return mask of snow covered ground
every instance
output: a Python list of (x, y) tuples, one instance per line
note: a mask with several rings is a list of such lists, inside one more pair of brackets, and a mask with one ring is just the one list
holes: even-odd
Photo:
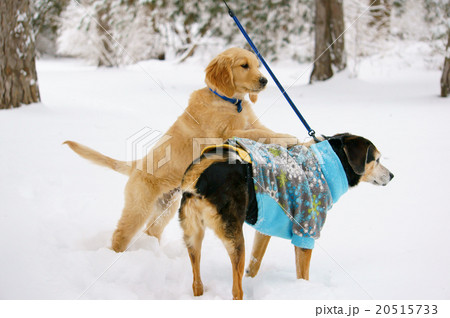
[[(183, 110), (192, 91), (203, 86), (205, 59), (183, 63), (151, 61), (120, 69), (97, 69), (75, 60), (42, 60), (37, 63), (42, 103), (0, 112), (0, 299), (192, 299), (190, 262), (182, 241), (182, 235), (176, 218), (168, 225), (161, 242), (140, 233), (128, 251), (119, 255), (109, 249), (111, 236), (123, 207), (123, 189), (127, 179), (118, 173), (90, 164), (60, 144), (67, 139), (78, 141), (115, 158), (126, 159), (126, 139), (145, 127), (164, 132)], [(315, 130), (324, 134), (348, 132), (364, 136), (373, 141), (383, 154), (383, 162), (396, 176), (386, 188), (362, 184), (341, 198), (330, 213), (321, 237), (313, 252), (310, 281), (295, 280), (294, 247), (287, 241), (273, 237), (257, 278), (243, 278), (245, 299), (449, 299), (450, 295), (450, 209), (445, 200), (449, 194), (450, 162), (449, 132), (450, 100), (438, 97), (440, 72), (423, 64), (419, 45), (402, 56), (387, 54), (363, 60), (358, 67), (359, 76), (351, 79), (349, 70), (326, 82), (307, 85), (309, 73), (307, 66), (283, 61), (272, 66), (274, 71), (289, 90), (290, 95)], [(202, 275), (207, 292), (199, 299), (231, 299), (231, 265), (221, 242), (209, 230), (203, 244)], [(306, 132), (272, 82), (254, 107), (263, 123), (275, 130), (306, 137)], [(254, 230), (245, 225), (247, 262), (250, 254)]]

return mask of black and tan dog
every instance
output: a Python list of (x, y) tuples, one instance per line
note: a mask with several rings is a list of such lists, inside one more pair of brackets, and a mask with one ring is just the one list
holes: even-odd
[[(195, 296), (203, 295), (203, 284), (200, 277), (200, 264), (201, 246), (206, 226), (212, 228), (217, 236), (222, 240), (231, 260), (233, 273), (233, 286), (232, 293), (234, 299), (243, 299), (242, 279), (244, 272), (245, 258), (243, 229), (243, 223), (254, 217), (256, 203), (251, 164), (242, 153), (238, 153), (234, 150), (229, 149), (220, 154), (204, 154), (189, 167), (184, 176), (182, 184), (183, 195), (179, 213), (179, 217), (190, 259), (193, 271), (193, 291)], [(385, 185), (393, 178), (393, 174), (380, 163), (380, 153), (372, 142), (362, 137), (351, 135), (346, 133), (324, 138), (328, 142), (341, 164), (348, 182), (348, 187), (354, 187), (361, 181), (367, 182), (377, 185)], [(252, 254), (246, 275), (253, 277), (257, 274), (270, 237), (256, 231)], [(297, 279), (309, 279), (309, 267), (312, 249), (295, 247)]]

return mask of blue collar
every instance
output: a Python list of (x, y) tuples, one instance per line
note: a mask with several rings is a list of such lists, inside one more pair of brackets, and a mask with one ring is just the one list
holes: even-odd
[(226, 101), (231, 103), (237, 106), (237, 110), (239, 114), (242, 110), (242, 100), (234, 98), (229, 98), (225, 96), (221, 95), (215, 91), (210, 88), (209, 89), (209, 90), (219, 97)]
[(340, 160), (332, 148), (328, 141), (324, 141), (319, 143), (311, 145), (310, 149), (314, 152), (319, 163), (330, 190), (333, 201), (335, 204), (339, 198), (348, 190), (348, 181), (347, 177)]

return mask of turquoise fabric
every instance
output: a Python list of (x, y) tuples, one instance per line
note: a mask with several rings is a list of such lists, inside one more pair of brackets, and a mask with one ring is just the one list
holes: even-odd
[(348, 181), (344, 170), (340, 161), (338, 157), (331, 147), (328, 141), (324, 141), (319, 143), (311, 145), (310, 149), (313, 151), (320, 165), (321, 170), (324, 175), (330, 190), (332, 198), (335, 204), (341, 196), (348, 191)]
[(252, 169), (258, 208), (258, 218), (253, 227), (263, 234), (289, 239), (296, 246), (309, 249), (313, 249), (315, 239), (320, 238), (320, 233), (325, 221), (327, 212), (348, 189), (348, 182), (344, 171), (339, 159), (332, 149), (328, 141), (321, 142), (309, 148), (300, 145), (287, 149), (278, 145), (258, 143), (252, 140), (241, 138), (233, 138), (227, 142), (242, 148), (248, 152), (252, 159)]
[(290, 240), (292, 244), (303, 248), (312, 249), (314, 248), (315, 239), (311, 237), (297, 235), (293, 233), (293, 221), (279, 204), (267, 194), (257, 193), (256, 196), (258, 207), (258, 221), (253, 225), (251, 225), (254, 229), (266, 235), (279, 237)]

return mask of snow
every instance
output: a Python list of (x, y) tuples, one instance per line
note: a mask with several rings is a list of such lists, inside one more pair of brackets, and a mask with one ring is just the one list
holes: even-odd
[[(147, 61), (124, 68), (98, 69), (76, 60), (39, 60), (37, 64), (42, 103), (0, 112), (0, 237), (0, 299), (193, 299), (191, 267), (176, 217), (171, 221), (160, 242), (142, 233), (138, 234), (127, 252), (118, 254), (109, 249), (111, 237), (123, 205), (123, 191), (127, 178), (115, 172), (88, 163), (61, 144), (68, 139), (78, 141), (117, 159), (127, 159), (127, 139), (145, 128), (164, 132), (182, 112), (192, 90), (203, 87), (204, 68), (209, 60), (190, 60), (186, 63)], [(293, 246), (287, 240), (272, 238), (257, 277), (243, 279), (245, 299), (446, 299), (450, 298), (449, 209), (445, 200), (448, 193), (450, 150), (448, 141), (450, 110), (449, 100), (438, 97), (440, 72), (416, 61), (423, 58), (421, 49), (413, 48), (402, 55), (384, 54), (359, 61), (357, 78), (350, 77), (350, 71), (343, 72), (326, 82), (308, 85), (308, 66), (286, 61), (273, 64), (272, 68), (312, 127), (322, 134), (350, 132), (370, 138), (383, 154), (382, 161), (396, 176), (386, 188), (362, 184), (341, 198), (331, 211), (312, 256), (310, 281), (296, 280)], [(206, 290), (201, 299), (231, 299), (231, 265), (221, 242), (208, 230), (203, 244), (202, 277)], [(271, 80), (254, 107), (264, 124), (277, 131), (290, 133), (306, 139), (306, 132)], [(245, 224), (247, 265), (250, 257), (254, 230)]]

